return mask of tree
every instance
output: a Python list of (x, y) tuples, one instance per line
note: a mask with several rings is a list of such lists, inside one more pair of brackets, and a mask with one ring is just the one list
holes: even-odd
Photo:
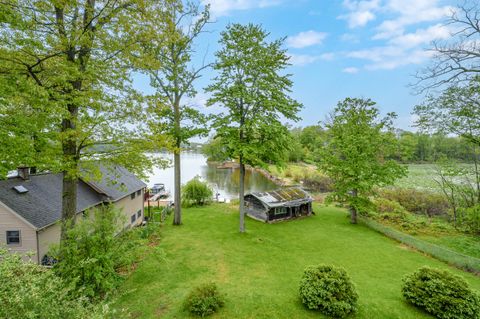
[[(162, 2), (150, 0), (111, 1), (77, 0), (54, 1), (50, 0), (39, 0), (33, 3), (27, 0), (6, 0), (1, 3), (0, 17), (2, 24), (0, 35), (0, 83), (6, 84), (11, 88), (20, 87), (20, 92), (8, 88), (2, 90), (4, 105), (4, 110), (14, 107), (18, 108), (22, 116), (28, 114), (28, 108), (36, 110), (35, 117), (30, 118), (37, 128), (18, 134), (18, 130), (6, 133), (7, 138), (28, 137), (35, 140), (35, 132), (43, 132), (47, 129), (50, 135), (44, 149), (50, 150), (49, 170), (63, 173), (62, 194), (62, 239), (67, 229), (75, 220), (78, 178), (82, 173), (80, 162), (89, 177), (93, 169), (98, 176), (99, 170), (88, 164), (99, 161), (122, 164), (138, 173), (143, 173), (142, 168), (149, 162), (141, 150), (141, 136), (136, 126), (143, 113), (138, 94), (130, 86), (130, 65), (140, 43), (156, 35), (152, 26), (160, 23), (159, 14), (162, 10)], [(39, 124), (39, 119), (50, 123), (48, 128)], [(15, 153), (21, 148), (15, 147), (7, 151)], [(15, 160), (21, 157), (16, 155), (8, 164)]]
[(474, 164), (475, 187), (477, 191), (478, 200), (480, 203), (480, 163), (478, 154), (480, 145), (480, 78), (476, 77), (465, 86), (451, 86), (438, 96), (430, 95), (424, 103), (414, 107), (414, 112), (418, 117), (417, 124), (422, 130), (435, 132), (447, 135), (450, 134), (456, 135), (467, 141), (470, 145), (471, 153), (471, 158)]
[(396, 161), (386, 159), (397, 151), (397, 142), (393, 133), (392, 121), (397, 116), (393, 113), (389, 113), (385, 118), (380, 118), (379, 111), (375, 106), (377, 104), (369, 99), (348, 98), (338, 103), (332, 114), (331, 120), (326, 125), (328, 138), (325, 146), (321, 151), (321, 160), (318, 167), (334, 180), (334, 191), (331, 198), (349, 204), (352, 223), (357, 223), (357, 215), (359, 211), (366, 208), (369, 203), (369, 198), (375, 186), (381, 186), (393, 183), (396, 178), (405, 175), (405, 168), (401, 167)]
[(151, 58), (149, 62), (154, 64), (146, 69), (151, 79), (151, 84), (157, 91), (151, 108), (149, 126), (156, 135), (168, 135), (171, 139), (170, 143), (174, 156), (174, 197), (175, 207), (173, 225), (181, 225), (181, 153), (182, 145), (188, 142), (194, 136), (206, 134), (205, 124), (208, 119), (201, 112), (185, 103), (185, 98), (195, 96), (196, 92), (193, 86), (194, 82), (201, 76), (201, 72), (210, 65), (206, 65), (196, 68), (190, 68), (191, 58), (195, 54), (194, 43), (208, 22), (209, 16), (208, 6), (200, 13), (198, 4), (189, 2), (185, 4), (178, 0), (173, 0), (167, 4), (164, 18), (165, 28), (163, 38), (153, 39), (149, 42), (145, 42), (145, 48)]
[(276, 163), (284, 158), (284, 150), (289, 148), (289, 138), (288, 129), (281, 122), (285, 120), (297, 120), (296, 114), (302, 105), (288, 96), (292, 85), (289, 75), (282, 74), (285, 68), (289, 65), (286, 51), (282, 49), (283, 39), (267, 42), (269, 34), (259, 26), (251, 24), (246, 25), (232, 24), (221, 35), (220, 43), (222, 47), (216, 54), (217, 60), (213, 67), (218, 73), (206, 90), (212, 95), (208, 101), (208, 105), (220, 104), (227, 111), (217, 116), (213, 125), (218, 135), (225, 144), (227, 152), (230, 158), (238, 159), (240, 166), (240, 189), (239, 193), (240, 207), (240, 232), (245, 232), (244, 217), (244, 190), (245, 164), (260, 165), (266, 162)]
[(464, 86), (451, 86), (438, 96), (432, 94), (428, 96), (425, 102), (414, 107), (414, 112), (418, 117), (416, 124), (422, 131), (431, 132), (438, 132), (446, 135), (453, 134), (461, 137), (473, 144), (480, 146), (480, 78), (475, 78)]
[(468, 82), (480, 73), (480, 18), (479, 11), (480, 9), (478, 1), (465, 1), (464, 4), (453, 9), (445, 25), (451, 32), (451, 37), (447, 40), (434, 42), (433, 46), (430, 50), (433, 54), (432, 64), (418, 72), (416, 77), (418, 81), (415, 85), (420, 92), (441, 87), (445, 85), (458, 84)]
[(207, 161), (216, 162), (220, 162), (228, 160), (228, 153), (227, 155), (225, 144), (220, 137), (216, 137), (215, 138), (211, 138), (208, 142), (203, 145), (201, 150), (203, 154), (207, 157)]

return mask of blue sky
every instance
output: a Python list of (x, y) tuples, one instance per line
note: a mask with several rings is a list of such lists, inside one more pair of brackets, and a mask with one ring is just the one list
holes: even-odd
[[(207, 27), (209, 32), (202, 35), (197, 42), (198, 55), (192, 63), (199, 64), (205, 55), (208, 62), (213, 62), (213, 52), (218, 49), (219, 33), (230, 23), (253, 23), (260, 24), (271, 33), (271, 39), (286, 37), (285, 45), (291, 58), (292, 65), (288, 70), (294, 82), (292, 96), (304, 105), (300, 115), (303, 119), (294, 126), (312, 125), (324, 120), (326, 114), (332, 110), (338, 101), (347, 97), (364, 97), (373, 99), (383, 113), (394, 111), (398, 114), (397, 127), (411, 130), (413, 106), (424, 98), (413, 94), (413, 90), (408, 85), (415, 82), (414, 74), (428, 63), (432, 53), (426, 50), (434, 40), (440, 41), (449, 39), (452, 30), (443, 23), (451, 13), (456, 2), (436, 0), (366, 0), (362, 1), (348, 0), (343, 1), (309, 0), (200, 0), (202, 4), (210, 3), (212, 17), (215, 22)], [(213, 71), (205, 71), (202, 78), (196, 83), (198, 95), (192, 102), (202, 109), (207, 97), (202, 91), (213, 75)], [(137, 80), (137, 86), (148, 92), (148, 80)]]

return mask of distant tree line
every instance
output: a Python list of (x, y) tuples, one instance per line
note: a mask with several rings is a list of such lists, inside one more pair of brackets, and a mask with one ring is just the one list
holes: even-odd
[[(435, 163), (441, 159), (448, 159), (464, 163), (472, 163), (478, 154), (477, 148), (464, 138), (456, 136), (449, 136), (443, 133), (437, 132), (429, 134), (428, 133), (407, 131), (397, 129), (394, 134), (394, 138), (398, 141), (397, 149), (391, 158), (405, 164), (412, 163)], [(319, 125), (311, 125), (313, 126), (299, 127), (290, 129), (291, 138), (291, 145), (285, 150), (283, 155), (286, 162), (298, 162), (315, 163), (319, 158), (319, 152), (328, 140), (328, 130)], [(219, 138), (211, 139), (211, 140), (203, 146), (202, 150), (211, 161), (222, 161), (228, 159)]]

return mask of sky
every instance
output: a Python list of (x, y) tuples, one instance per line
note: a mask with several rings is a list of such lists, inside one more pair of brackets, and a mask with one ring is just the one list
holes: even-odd
[[(288, 69), (294, 83), (291, 96), (304, 105), (299, 115), (302, 119), (293, 126), (315, 125), (324, 120), (339, 101), (347, 97), (360, 97), (373, 99), (382, 113), (394, 112), (398, 115), (396, 127), (414, 131), (412, 109), (425, 98), (416, 94), (410, 85), (416, 82), (415, 73), (428, 65), (432, 52), (428, 50), (432, 41), (447, 40), (451, 35), (451, 26), (445, 25), (445, 21), (456, 5), (457, 1), (425, 0), (337, 0), (199, 0), (202, 5), (210, 4), (213, 23), (207, 25), (207, 32), (197, 39), (196, 46), (197, 54), (191, 63), (200, 65), (205, 57), (206, 62), (214, 62), (214, 53), (219, 47), (220, 32), (230, 23), (250, 23), (261, 24), (270, 34), (270, 40), (284, 38), (291, 65)], [(203, 90), (215, 74), (213, 70), (206, 70), (195, 85), (198, 93), (191, 103), (206, 112), (212, 112), (204, 105), (208, 97)], [(138, 77), (135, 85), (145, 92), (152, 92), (147, 79)]]

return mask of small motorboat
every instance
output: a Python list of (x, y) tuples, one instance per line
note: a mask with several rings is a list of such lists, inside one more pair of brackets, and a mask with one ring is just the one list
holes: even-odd
[(170, 196), (170, 192), (166, 190), (165, 185), (162, 183), (155, 183), (153, 187), (151, 188), (149, 192), (150, 196), (150, 200), (152, 200), (154, 201), (162, 198), (166, 198)]

